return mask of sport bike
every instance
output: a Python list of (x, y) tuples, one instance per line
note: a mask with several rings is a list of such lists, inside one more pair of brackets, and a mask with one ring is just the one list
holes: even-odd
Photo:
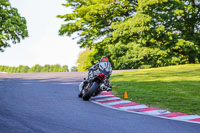
[(95, 70), (91, 70), (89, 71), (87, 79), (85, 77), (84, 80), (79, 86), (79, 91), (80, 89), (79, 97), (81, 98), (82, 96), (83, 100), (89, 100), (92, 96), (96, 96), (103, 91), (107, 91), (112, 89), (111, 88), (109, 81), (109, 78), (112, 71), (112, 70), (111, 66), (109, 62), (100, 62), (97, 67), (99, 69)]

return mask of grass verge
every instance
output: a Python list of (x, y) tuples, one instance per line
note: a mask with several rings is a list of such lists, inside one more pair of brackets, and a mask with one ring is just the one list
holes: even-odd
[(200, 64), (187, 64), (189, 65), (184, 65), (164, 67), (148, 69), (145, 69), (137, 71), (127, 72), (115, 74), (111, 76), (111, 82), (113, 86), (113, 91), (119, 97), (123, 98), (124, 92), (126, 90), (128, 94), (129, 100), (136, 102), (140, 104), (144, 104), (162, 109), (168, 110), (172, 112), (181, 112), (189, 114), (196, 114), (200, 115)]

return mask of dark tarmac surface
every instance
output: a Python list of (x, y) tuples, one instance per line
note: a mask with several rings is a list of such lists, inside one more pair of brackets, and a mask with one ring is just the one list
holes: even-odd
[(78, 93), (78, 85), (87, 74), (88, 73), (83, 72), (81, 73), (43, 73), (21, 74), (0, 74), (0, 133), (200, 133), (200, 125), (191, 123), (170, 120), (158, 118), (151, 116), (140, 115), (108, 108), (89, 102), (84, 101), (77, 97)]

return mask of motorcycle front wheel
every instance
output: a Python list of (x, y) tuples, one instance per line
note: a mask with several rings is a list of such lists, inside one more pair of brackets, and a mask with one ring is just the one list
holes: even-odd
[(100, 85), (96, 82), (94, 82), (89, 90), (84, 94), (82, 98), (84, 99), (82, 100), (88, 101), (90, 98), (98, 88), (99, 86)]

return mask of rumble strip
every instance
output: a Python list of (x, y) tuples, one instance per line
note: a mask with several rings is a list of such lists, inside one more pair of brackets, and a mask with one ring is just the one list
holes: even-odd
[(154, 107), (149, 107), (145, 105), (136, 103), (134, 102), (122, 99), (113, 95), (112, 96), (112, 92), (103, 92), (97, 96), (93, 97), (92, 97), (90, 101), (94, 103), (98, 104), (111, 108), (119, 110), (128, 111), (126, 112), (136, 113), (140, 114), (149, 115), (162, 118), (176, 120), (200, 124), (200, 116), (198, 115), (189, 115), (184, 113), (178, 112), (170, 112), (166, 110), (160, 110)]

